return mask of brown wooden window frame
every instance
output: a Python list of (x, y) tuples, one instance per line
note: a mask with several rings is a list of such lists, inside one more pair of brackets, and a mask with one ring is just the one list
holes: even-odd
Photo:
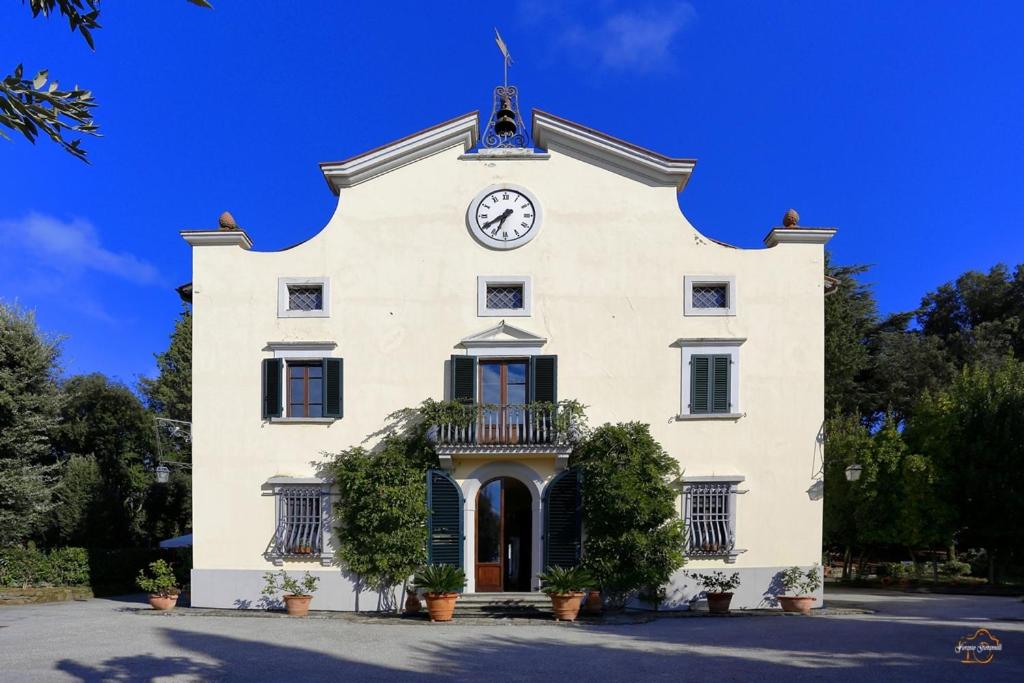
[[(310, 417), (315, 418), (324, 417), (324, 391), (323, 362), (319, 360), (303, 360), (287, 361), (286, 366), (287, 399), (286, 397), (287, 417), (305, 418)], [(321, 381), (321, 399), (319, 403), (310, 403), (309, 396), (310, 377), (309, 368), (321, 368), (320, 377), (311, 379)], [(295, 399), (293, 388), (293, 379), (302, 379), (303, 395), (300, 401)], [(292, 378), (292, 368), (300, 368), (304, 370), (301, 378)], [(310, 415), (310, 405), (320, 406), (320, 415)], [(303, 414), (298, 415), (293, 412), (296, 405), (302, 405)]]

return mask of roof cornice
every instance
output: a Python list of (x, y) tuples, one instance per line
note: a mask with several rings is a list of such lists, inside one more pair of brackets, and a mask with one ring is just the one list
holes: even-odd
[(238, 229), (227, 230), (219, 229), (211, 230), (189, 230), (181, 231), (180, 235), (192, 246), (208, 246), (212, 245), (223, 246), (238, 246), (247, 250), (251, 249), (252, 241), (244, 230)]
[(813, 244), (824, 245), (838, 232), (833, 228), (826, 228), (802, 227), (788, 228), (778, 227), (771, 230), (764, 239), (764, 244), (769, 248), (781, 244)]
[(675, 187), (679, 192), (684, 188), (696, 164), (696, 159), (667, 157), (658, 153), (540, 110), (534, 108), (532, 118), (532, 133), (535, 143), (540, 147), (546, 149), (554, 148), (573, 155), (600, 166), (652, 185)]
[(400, 167), (461, 144), (466, 151), (476, 144), (479, 134), (478, 111), (472, 111), (385, 145), (341, 161), (320, 163), (320, 168), (329, 186), (336, 195), (341, 188), (350, 187)]

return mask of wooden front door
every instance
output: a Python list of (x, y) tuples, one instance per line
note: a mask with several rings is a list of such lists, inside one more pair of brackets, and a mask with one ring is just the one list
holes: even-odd
[(525, 485), (512, 478), (499, 478), (487, 482), (479, 491), (477, 501), (475, 582), (477, 592), (529, 590), (531, 574), (531, 497)]

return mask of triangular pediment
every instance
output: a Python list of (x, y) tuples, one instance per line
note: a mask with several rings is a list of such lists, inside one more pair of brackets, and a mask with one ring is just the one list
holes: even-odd
[(460, 345), (466, 348), (483, 347), (540, 347), (546, 343), (547, 339), (501, 321), (499, 324), (476, 334), (461, 339)]

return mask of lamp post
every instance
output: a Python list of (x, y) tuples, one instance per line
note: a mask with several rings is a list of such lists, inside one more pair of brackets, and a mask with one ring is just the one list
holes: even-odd
[(158, 464), (154, 471), (157, 483), (163, 485), (169, 482), (171, 470), (170, 466), (191, 470), (191, 464), (173, 461), (163, 461), (160, 429), (161, 425), (166, 428), (172, 436), (181, 438), (187, 442), (191, 443), (191, 422), (176, 420), (168, 418), (155, 418), (156, 441)]
[(844, 473), (847, 481), (852, 482), (858, 481), (861, 475), (863, 468), (860, 464), (855, 463), (846, 467)]

